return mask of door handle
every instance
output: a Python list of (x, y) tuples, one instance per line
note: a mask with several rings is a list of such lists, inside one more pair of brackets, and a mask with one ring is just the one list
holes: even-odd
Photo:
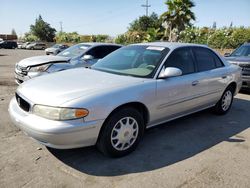
[(223, 75), (222, 78), (222, 79), (226, 79), (227, 77), (227, 75)]
[(192, 86), (195, 86), (199, 84), (199, 81), (193, 81), (192, 84)]

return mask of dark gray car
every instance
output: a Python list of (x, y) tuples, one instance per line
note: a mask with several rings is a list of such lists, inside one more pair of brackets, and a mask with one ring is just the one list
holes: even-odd
[(250, 43), (246, 43), (242, 45), (233, 52), (230, 54), (225, 54), (225, 57), (228, 62), (232, 64), (235, 64), (241, 67), (242, 69), (242, 81), (243, 81), (242, 85), (242, 89), (250, 89)]

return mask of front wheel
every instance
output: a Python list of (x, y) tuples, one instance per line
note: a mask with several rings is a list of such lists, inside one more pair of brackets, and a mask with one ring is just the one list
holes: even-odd
[(121, 157), (126, 155), (130, 153), (135, 150), (141, 139), (143, 135), (144, 131), (144, 124), (142, 116), (138, 111), (132, 108), (124, 108), (112, 114), (105, 123), (103, 128), (100, 134), (97, 144), (98, 149), (103, 153), (108, 156), (115, 157)]
[(216, 105), (214, 108), (214, 112), (217, 114), (222, 115), (226, 114), (230, 109), (233, 101), (234, 91), (235, 90), (231, 87), (228, 87), (224, 92), (220, 100)]

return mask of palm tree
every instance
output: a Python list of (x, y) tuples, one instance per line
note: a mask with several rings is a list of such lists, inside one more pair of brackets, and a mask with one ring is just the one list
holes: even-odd
[(145, 42), (153, 42), (158, 40), (161, 39), (162, 35), (163, 37), (163, 32), (161, 32), (161, 28), (155, 29), (157, 28), (149, 28), (147, 31), (147, 33), (145, 38)]
[(172, 41), (173, 39), (173, 34), (179, 35), (177, 34), (184, 30), (187, 26), (191, 26), (192, 25), (191, 22), (193, 19), (195, 22), (195, 15), (191, 10), (195, 5), (192, 0), (168, 0), (164, 3), (168, 6), (168, 11), (162, 14), (161, 17), (162, 20), (164, 24), (163, 25), (168, 31), (169, 29), (169, 41)]

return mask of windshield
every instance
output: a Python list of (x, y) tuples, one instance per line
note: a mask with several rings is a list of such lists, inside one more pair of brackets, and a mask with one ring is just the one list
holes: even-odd
[(250, 54), (250, 46), (242, 46), (240, 47), (234, 51), (231, 55), (232, 56), (248, 56), (249, 58)]
[(60, 48), (61, 45), (57, 44), (56, 44), (51, 47), (53, 48)]
[(79, 45), (75, 45), (59, 53), (58, 56), (68, 57), (72, 58), (77, 57), (83, 55), (83, 54), (90, 46), (91, 45), (81, 44), (77, 44)]
[(133, 76), (137, 77), (152, 78), (154, 75), (158, 67), (168, 52), (170, 50), (164, 47), (150, 46), (134, 45), (131, 46), (124, 47), (115, 51), (99, 61), (90, 68), (97, 70), (111, 73), (115, 74)]

